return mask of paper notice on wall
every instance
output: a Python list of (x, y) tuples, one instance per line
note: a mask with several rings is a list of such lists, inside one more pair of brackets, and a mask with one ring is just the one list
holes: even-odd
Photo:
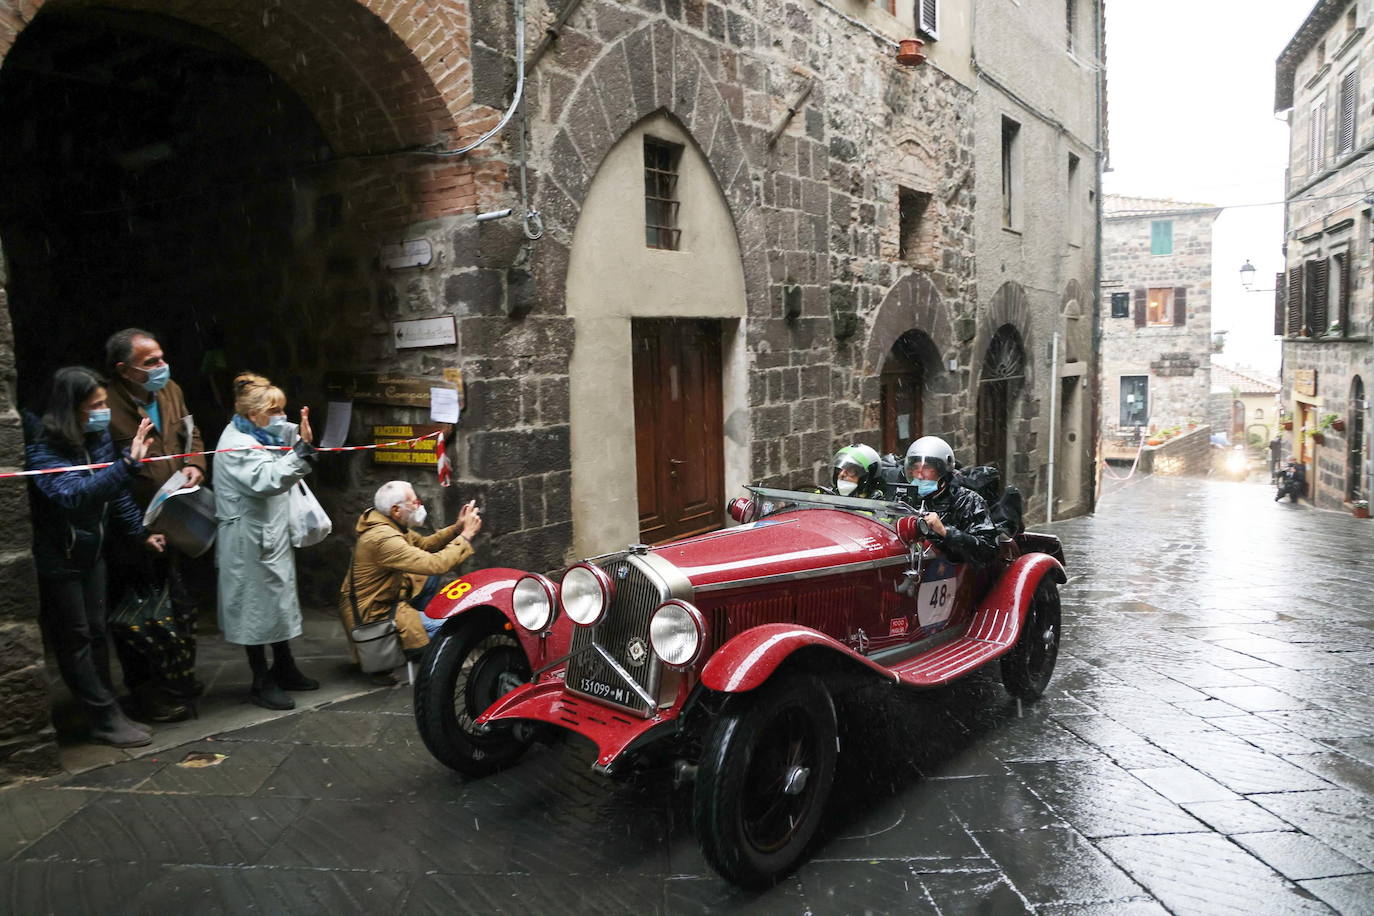
[(435, 423), (455, 423), (459, 421), (460, 411), (457, 390), (452, 388), (430, 388), (431, 408), (430, 420)]
[(319, 446), (327, 448), (337, 448), (344, 444), (351, 421), (352, 401), (329, 401), (328, 406), (326, 428)]

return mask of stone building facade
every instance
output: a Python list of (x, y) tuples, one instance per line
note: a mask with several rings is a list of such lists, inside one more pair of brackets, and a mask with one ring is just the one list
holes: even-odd
[[(1106, 104), (1100, 77), (1104, 63), (1102, 4), (1085, 0), (1027, 0), (1018, 4), (979, 4), (973, 32), (976, 109), (977, 284), (980, 303), (968, 383), (979, 392), (970, 403), (979, 417), (973, 431), (977, 461), (996, 461), (1008, 469), (1007, 477), (1028, 496), (1028, 517), (1045, 518), (1047, 500), (1052, 500), (1054, 518), (1091, 511), (1096, 448), (1096, 284), (1100, 226), (1098, 153), (1105, 145)], [(1025, 78), (1028, 60), (1042, 78)], [(1016, 354), (1019, 371), (1004, 359), (1007, 353)], [(997, 380), (1007, 372), (1022, 379)]]
[[(38, 403), (45, 374), (64, 362), (97, 363), (104, 335), (131, 323), (155, 330), (211, 442), (230, 413), (225, 387), (232, 371), (251, 367), (282, 383), (295, 407), (355, 393), (349, 442), (370, 442), (380, 428), (426, 424), (429, 410), (394, 398), (379, 374), (443, 385), (462, 375), (463, 417), (450, 444), (456, 485), (438, 492), (431, 468), (377, 465), (365, 454), (321, 460), (313, 486), (345, 534), (381, 480), (404, 476), (430, 495), (431, 517), (443, 524), (471, 497), (487, 510), (474, 564), (553, 570), (571, 558), (722, 522), (723, 498), (745, 483), (816, 484), (838, 445), (892, 436), (898, 450), (919, 430), (946, 435), (965, 456), (975, 451), (982, 367), (1021, 346), (1034, 371), (981, 422), (1004, 446), (1012, 478), (1043, 506), (1048, 374), (1038, 371), (1058, 320), (1037, 317), (1045, 302), (978, 286), (980, 114), (971, 17), (956, 4), (935, 4), (944, 18), (916, 23), (915, 10), (857, 0), (668, 0), (495, 3), (460, 0), (244, 0), (113, 0), (98, 7), (66, 0), (0, 0), (0, 174), (22, 177), (0, 192), (0, 308), (0, 467), (23, 462), (18, 410)], [(0, 545), (6, 587), (0, 608), (0, 771), (10, 776), (53, 768), (23, 488), (0, 489), (10, 520)], [(330, 605), (352, 543), (343, 535), (311, 549), (300, 564), (304, 601)], [(1086, 310), (1092, 276), (1043, 267), (1063, 253), (1048, 243), (1024, 254), (1024, 286), (1052, 282)], [(399, 321), (451, 318), (454, 345), (398, 349)], [(929, 59), (923, 67), (898, 64), (894, 42), (923, 30)], [(1099, 167), (1076, 109), (1072, 141), (1088, 177)], [(1029, 84), (1008, 48), (1001, 79)], [(1090, 493), (1091, 461), (1063, 492)], [(1099, 3), (1080, 3), (1099, 35)], [(523, 105), (503, 125), (518, 85)]]
[(1208, 205), (1109, 195), (1104, 205), (1101, 322), (1102, 436), (1110, 437), (1135, 436), (1140, 429), (1149, 431), (1205, 421), (1209, 414), (1210, 372), (1212, 345), (1211, 313), (1212, 227), (1219, 210)]
[(1374, 141), (1374, 120), (1367, 115), (1374, 86), (1374, 31), (1370, 30), (1370, 2), (1323, 2), (1316, 3), (1277, 61), (1275, 111), (1286, 114), (1290, 128), (1290, 158), (1287, 173), (1284, 244), (1286, 272), (1276, 278), (1274, 333), (1282, 338), (1282, 379), (1287, 449), (1306, 465), (1311, 499), (1320, 507), (1341, 508), (1355, 499), (1368, 499), (1371, 489), (1369, 384), (1374, 368), (1374, 286), (1371, 282), (1371, 200), (1365, 183)]

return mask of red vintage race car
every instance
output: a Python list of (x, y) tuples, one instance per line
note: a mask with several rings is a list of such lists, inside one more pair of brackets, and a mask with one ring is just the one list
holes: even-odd
[(415, 686), (415, 716), (424, 743), (439, 761), (469, 776), (484, 776), (513, 763), (533, 740), (571, 730), (596, 744), (598, 770), (614, 775), (633, 760), (672, 763), (681, 778), (694, 778), (694, 827), (707, 859), (725, 878), (747, 886), (767, 884), (796, 866), (816, 832), (835, 773), (838, 747), (835, 695), (876, 682), (914, 689), (937, 687), (997, 660), (1008, 692), (1027, 701), (1039, 697), (1051, 678), (1060, 639), (1060, 607), (1056, 584), (1066, 581), (1058, 538), (1028, 532), (1000, 538), (997, 560), (980, 569), (952, 562), (931, 545), (918, 513), (905, 503), (749, 487), (752, 495), (730, 504), (738, 526), (658, 546), (639, 545), (572, 565), (555, 580), (505, 567), (480, 570), (451, 584), (426, 609), (431, 617), (448, 619), (426, 653)]

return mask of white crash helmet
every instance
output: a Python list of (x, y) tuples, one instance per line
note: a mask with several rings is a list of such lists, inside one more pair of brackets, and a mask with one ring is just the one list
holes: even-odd
[(904, 472), (907, 480), (914, 480), (916, 470), (921, 467), (932, 467), (936, 472), (936, 479), (943, 484), (953, 473), (955, 466), (953, 451), (945, 440), (934, 436), (924, 436), (913, 442), (906, 452), (904, 464)]

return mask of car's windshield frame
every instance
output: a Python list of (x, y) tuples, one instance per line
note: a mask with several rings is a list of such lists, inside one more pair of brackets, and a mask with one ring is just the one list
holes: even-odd
[(894, 529), (898, 518), (918, 513), (918, 509), (905, 502), (862, 498), (819, 493), (809, 493), (756, 486), (745, 486), (757, 501), (760, 510), (758, 518), (762, 519), (781, 511), (799, 508), (820, 508), (837, 509), (867, 515)]

